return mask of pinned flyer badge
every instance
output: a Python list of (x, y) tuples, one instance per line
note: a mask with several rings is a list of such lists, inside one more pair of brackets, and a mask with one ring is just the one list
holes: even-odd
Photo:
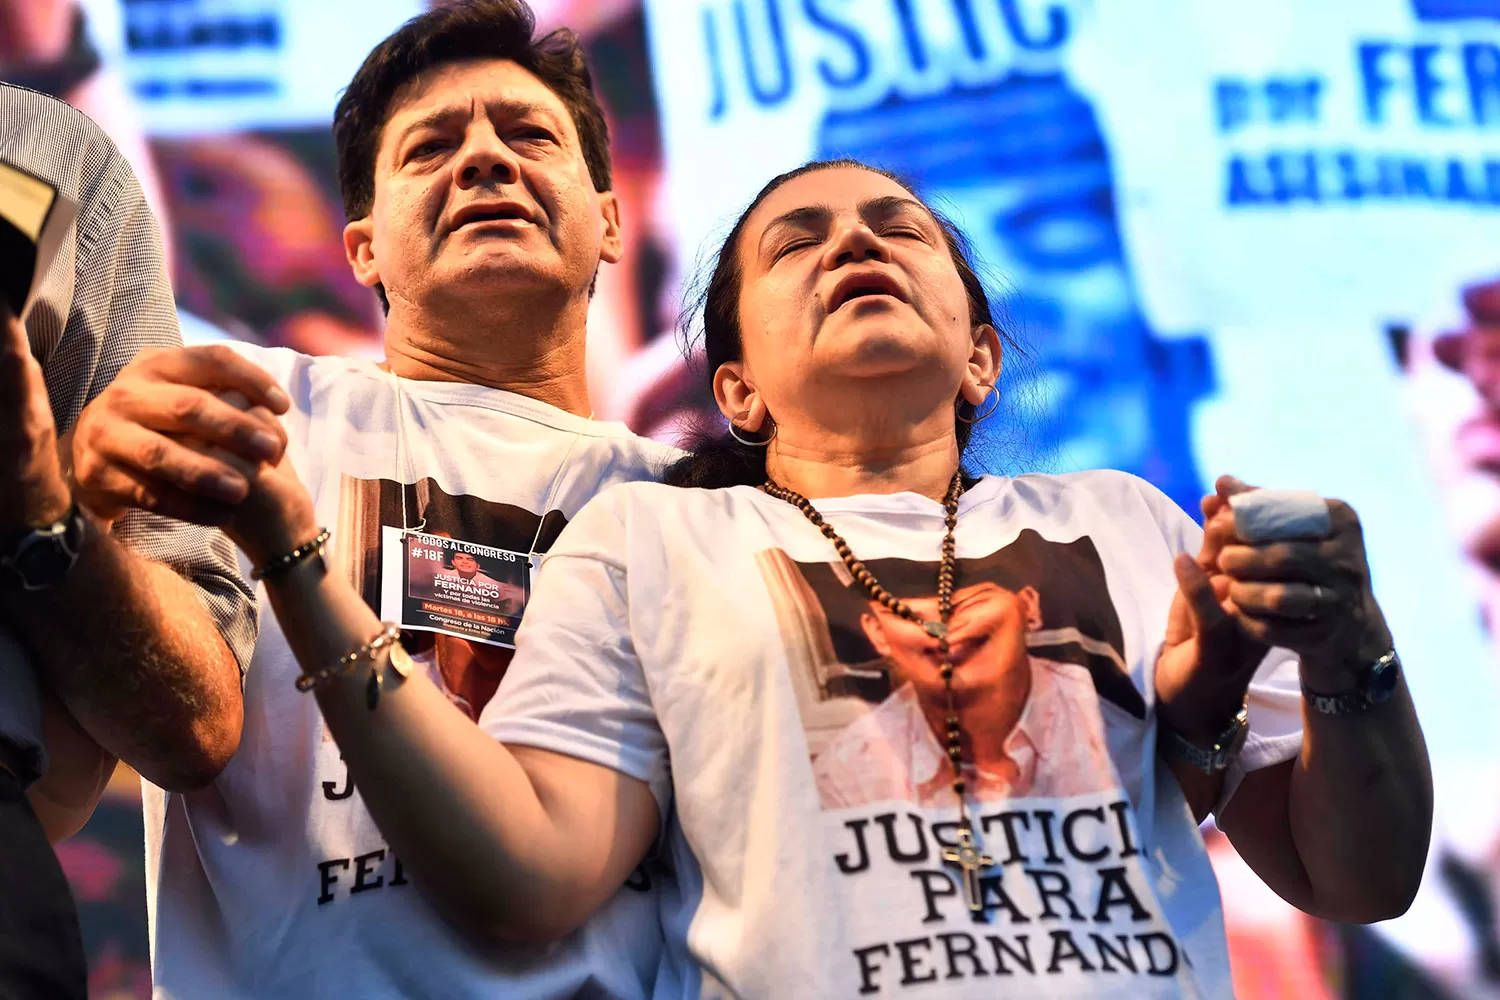
[(531, 562), (526, 554), (449, 537), (387, 526), (382, 529), (382, 617), (398, 622), (402, 628), (444, 633), (466, 639), (511, 648), (530, 594)]

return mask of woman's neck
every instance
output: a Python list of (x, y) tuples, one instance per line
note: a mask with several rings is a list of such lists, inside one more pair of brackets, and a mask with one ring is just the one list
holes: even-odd
[(779, 431), (767, 449), (767, 473), (774, 482), (811, 499), (857, 495), (915, 492), (941, 502), (959, 468), (959, 451), (950, 426), (945, 433), (887, 443), (844, 439), (831, 435), (810, 435), (818, 443), (808, 446), (799, 442), (802, 436)]

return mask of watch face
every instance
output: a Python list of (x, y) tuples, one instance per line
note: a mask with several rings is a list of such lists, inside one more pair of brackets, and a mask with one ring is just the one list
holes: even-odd
[(14, 558), (14, 566), (28, 587), (46, 587), (62, 578), (71, 567), (75, 558), (74, 554), (55, 544), (34, 544), (27, 547)]
[(1393, 695), (1399, 680), (1399, 661), (1393, 660), (1380, 662), (1372, 668), (1367, 680), (1366, 695), (1370, 702), (1378, 704), (1388, 701)]

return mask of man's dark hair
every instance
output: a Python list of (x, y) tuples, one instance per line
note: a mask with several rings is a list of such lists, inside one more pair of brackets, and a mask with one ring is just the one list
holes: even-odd
[(535, 16), (524, 0), (457, 0), (410, 19), (369, 53), (338, 101), (333, 122), (339, 184), (346, 218), (351, 221), (368, 216), (374, 199), (375, 160), (393, 98), (406, 85), (430, 68), (457, 62), (482, 59), (509, 59), (530, 72), (556, 93), (572, 117), (595, 191), (609, 191), (612, 185), (608, 130), (577, 35), (563, 27), (534, 39)]

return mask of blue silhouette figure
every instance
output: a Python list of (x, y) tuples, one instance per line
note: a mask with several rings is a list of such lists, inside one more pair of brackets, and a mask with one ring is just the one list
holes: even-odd
[[(898, 172), (963, 219), (981, 259), (1020, 291), (1012, 299), (992, 288), (1035, 351), (1044, 403), (1034, 437), (1055, 450), (1065, 468), (1117, 467), (1148, 479), (1192, 513), (1204, 488), (1190, 449), (1189, 415), (1193, 404), (1213, 389), (1208, 346), (1202, 338), (1165, 340), (1155, 337), (1142, 315), (1121, 248), (1108, 154), (1092, 108), (1057, 73), (1042, 75), (1014, 74), (995, 84), (915, 100), (893, 95), (875, 107), (855, 112), (830, 112), (819, 126), (819, 157), (851, 156)], [(981, 423), (975, 429), (987, 441), (1005, 429)]]

